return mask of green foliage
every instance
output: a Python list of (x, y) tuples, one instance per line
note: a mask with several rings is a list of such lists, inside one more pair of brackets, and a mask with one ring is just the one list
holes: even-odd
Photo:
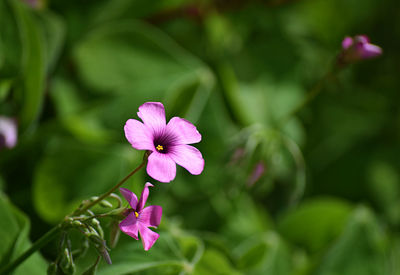
[[(0, 192), (0, 237), (2, 241), (2, 244), (0, 248), (0, 266), (3, 266), (15, 259), (27, 249), (30, 247), (31, 243), (29, 240), (30, 223), (26, 215), (12, 205), (2, 192)], [(47, 268), (46, 261), (37, 253), (36, 253), (16, 269), (14, 273), (15, 275), (24, 274), (44, 274)]]
[(278, 227), (283, 236), (292, 242), (298, 245), (303, 245), (308, 249), (314, 252), (319, 250), (325, 247), (341, 233), (351, 211), (351, 206), (347, 203), (339, 200), (326, 198), (321, 198), (301, 204), (297, 209), (286, 214), (279, 223)]
[[(195, 124), (202, 135), (202, 143), (196, 144), (205, 158), (206, 167), (201, 175), (195, 177), (179, 166), (176, 179), (170, 184), (157, 183), (142, 171), (123, 185), (138, 194), (147, 180), (154, 183), (148, 204), (163, 206), (162, 222), (157, 230), (160, 237), (150, 251), (144, 251), (141, 242), (122, 234), (118, 243), (109, 252), (113, 265), (108, 265), (102, 257), (97, 263), (99, 253), (106, 254), (110, 232), (118, 224), (108, 218), (99, 218), (100, 224), (91, 225), (96, 232), (97, 249), (82, 240), (80, 234), (85, 225), (79, 221), (60, 247), (58, 239), (41, 249), (43, 257), (36, 253), (20, 266), (14, 274), (44, 274), (48, 263), (53, 262), (54, 274), (108, 274), (173, 274), (330, 275), (399, 275), (400, 239), (399, 139), (400, 133), (398, 54), (400, 20), (397, 0), (381, 2), (369, 0), (260, 1), (108, 0), (65, 1), (40, 0), (37, 7), (24, 0), (2, 0), (0, 4), (0, 115), (15, 118), (18, 124), (18, 145), (12, 149), (0, 149), (0, 267), (14, 259), (53, 225), (58, 223), (84, 200), (101, 194), (118, 182), (142, 161), (143, 153), (133, 149), (124, 137), (123, 128), (127, 118), (137, 119), (137, 107), (147, 101), (162, 101), (169, 119), (174, 116), (184, 117)], [(385, 53), (377, 59), (360, 62), (339, 70), (333, 68), (344, 36), (366, 33)], [(263, 164), (264, 171), (254, 183), (250, 181), (257, 164)]]

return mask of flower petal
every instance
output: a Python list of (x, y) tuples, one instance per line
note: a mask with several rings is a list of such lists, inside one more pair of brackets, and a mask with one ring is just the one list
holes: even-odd
[(119, 189), (121, 193), (128, 202), (131, 207), (135, 210), (137, 206), (138, 200), (135, 194), (131, 191), (125, 188), (121, 188)]
[(356, 35), (354, 39), (355, 39), (355, 41), (363, 43), (369, 43), (370, 41), (369, 37), (365, 35)]
[(131, 212), (119, 225), (119, 227), (121, 231), (137, 240), (138, 240), (138, 236), (139, 224), (135, 215), (134, 212)]
[(144, 187), (142, 191), (141, 196), (138, 203), (136, 210), (138, 212), (139, 212), (143, 209), (146, 202), (149, 194), (149, 190), (148, 187), (153, 187), (153, 185), (151, 183), (147, 182)]
[(139, 226), (139, 231), (142, 241), (144, 248), (146, 251), (150, 249), (154, 244), (159, 237), (159, 234), (154, 232), (145, 226), (141, 224)]
[(200, 151), (196, 148), (192, 146), (188, 145), (177, 145), (179, 146), (175, 146), (173, 151), (169, 154), (174, 161), (179, 165), (183, 167), (188, 170), (191, 174), (196, 175), (198, 175), (203, 171), (204, 167), (204, 160)]
[(169, 131), (175, 134), (178, 138), (178, 143), (181, 144), (188, 144), (197, 143), (201, 141), (201, 135), (198, 131), (196, 127), (190, 122), (184, 119), (178, 117), (174, 117), (168, 122), (167, 127), (168, 131)]
[(360, 48), (359, 52), (360, 51), (361, 58), (365, 59), (372, 58), (376, 57), (382, 54), (382, 49), (378, 46), (371, 44), (367, 43), (369, 44), (365, 44)]
[(149, 206), (145, 208), (139, 213), (139, 215), (138, 219), (140, 223), (148, 227), (150, 226), (152, 227), (156, 227), (160, 224), (161, 220), (162, 212), (162, 207), (160, 206)]
[(347, 37), (346, 36), (342, 42), (342, 48), (346, 50), (347, 49), (353, 44), (353, 38), (352, 38), (348, 36)]
[(148, 128), (152, 129), (153, 133), (157, 133), (163, 131), (166, 125), (165, 112), (165, 110), (163, 104), (159, 102), (147, 102), (145, 103), (139, 107), (139, 112), (137, 113), (144, 123)]
[(129, 119), (126, 123), (124, 127), (125, 135), (127, 139), (135, 149), (142, 150), (153, 150), (154, 146), (153, 141), (153, 135), (152, 133), (144, 124), (137, 120), (133, 119)]
[(168, 154), (163, 154), (156, 152), (152, 152), (149, 157), (147, 166), (146, 170), (149, 176), (161, 182), (169, 182), (173, 180), (175, 178), (176, 174), (176, 165), (175, 163)]

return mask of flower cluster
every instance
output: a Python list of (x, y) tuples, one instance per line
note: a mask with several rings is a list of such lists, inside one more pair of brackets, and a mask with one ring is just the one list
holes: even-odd
[[(129, 119), (126, 123), (124, 129), (126, 138), (135, 149), (142, 150), (146, 150), (148, 154), (148, 161), (146, 171), (150, 177), (161, 182), (170, 182), (176, 177), (176, 164), (180, 165), (194, 175), (198, 175), (204, 170), (204, 160), (200, 151), (189, 144), (197, 143), (201, 141), (201, 136), (194, 125), (188, 121), (178, 117), (173, 117), (167, 124), (166, 122), (164, 106), (158, 102), (147, 102), (139, 107), (138, 117), (144, 122), (133, 119)], [(145, 250), (149, 250), (160, 236), (158, 234), (149, 229), (149, 227), (157, 227), (160, 223), (162, 214), (162, 210), (161, 206), (152, 206), (144, 207), (149, 194), (149, 187), (154, 186), (150, 183), (146, 183), (139, 200), (134, 193), (129, 190), (121, 187), (120, 191), (131, 207), (125, 213), (126, 217), (119, 225), (121, 231), (137, 240), (139, 233)]]
[(342, 42), (342, 51), (339, 56), (338, 60), (339, 64), (343, 65), (356, 62), (361, 60), (374, 58), (380, 56), (382, 53), (382, 49), (378, 46), (370, 43), (369, 38), (365, 35), (358, 35), (353, 38), (353, 37), (346, 36)]

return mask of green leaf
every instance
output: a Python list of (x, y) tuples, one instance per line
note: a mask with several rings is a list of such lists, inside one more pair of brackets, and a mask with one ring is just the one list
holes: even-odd
[(120, 20), (98, 26), (86, 35), (73, 50), (73, 57), (77, 65), (79, 76), (90, 89), (95, 92), (114, 96), (98, 107), (98, 115), (107, 124), (113, 126), (118, 124), (122, 118), (128, 118), (136, 108), (146, 101), (162, 101), (168, 106), (166, 115), (173, 114), (185, 117), (193, 122), (198, 119), (205, 106), (214, 83), (214, 78), (208, 67), (194, 56), (187, 52), (168, 36), (157, 28), (139, 21), (129, 20)]
[[(133, 169), (141, 163), (142, 154), (131, 149), (129, 145), (123, 146), (91, 146), (67, 139), (53, 138), (49, 142), (47, 154), (41, 161), (38, 166), (34, 179), (33, 187), (35, 208), (40, 216), (45, 220), (51, 223), (56, 223), (76, 207), (83, 200), (102, 193), (106, 191), (116, 184)], [(143, 185), (142, 178), (139, 173), (129, 181), (134, 181), (139, 186)]]
[(283, 237), (296, 244), (304, 246), (311, 251), (315, 252), (325, 247), (341, 233), (346, 223), (352, 208), (347, 202), (331, 198), (318, 198), (303, 203), (296, 209), (291, 211), (282, 217), (278, 225), (278, 228)]
[(18, 32), (18, 27), (14, 17), (13, 12), (10, 1), (0, 1), (0, 25), (2, 26), (0, 29), (0, 67), (1, 75), (11, 77), (15, 75), (19, 72), (20, 68), (21, 58), (21, 46), (20, 40), (17, 34)]
[[(160, 235), (159, 239), (149, 251), (144, 251), (142, 243), (140, 240), (138, 241), (124, 234), (121, 235), (121, 238), (116, 247), (110, 251), (110, 256), (112, 260), (113, 264), (109, 265), (102, 261), (100, 263), (97, 274), (100, 275), (111, 275), (134, 274), (178, 274), (182, 269), (186, 260), (171, 247), (171, 242), (176, 242), (169, 233), (163, 232), (158, 232)], [(77, 262), (77, 272), (79, 275), (81, 270), (85, 270), (96, 261), (97, 255), (93, 253), (89, 253), (86, 257)]]
[(46, 51), (46, 71), (48, 72), (53, 69), (60, 54), (65, 38), (65, 28), (64, 21), (56, 14), (48, 10), (44, 10), (37, 14), (37, 18), (43, 31)]
[(193, 272), (193, 275), (205, 275), (209, 274), (224, 275), (236, 275), (241, 273), (234, 269), (232, 265), (224, 254), (217, 250), (209, 248), (211, 249), (206, 249), (202, 257), (196, 266)]
[(22, 84), (20, 88), (22, 90), (23, 96), (22, 106), (20, 115), (21, 125), (24, 130), (33, 123), (38, 117), (42, 107), (44, 91), (45, 69), (44, 39), (37, 23), (32, 16), (27, 6), (20, 1), (14, 0), (9, 0), (9, 2), (12, 7), (17, 23), (21, 40), (22, 48)]
[(232, 201), (232, 207), (226, 215), (228, 215), (227, 218), (226, 226), (224, 227), (225, 235), (235, 240), (242, 238), (246, 238), (251, 235), (260, 233), (264, 232), (271, 227), (272, 222), (266, 211), (260, 206), (255, 204), (253, 200), (247, 195), (243, 193), (241, 196), (233, 200)]
[(267, 274), (282, 275), (291, 274), (290, 272), (292, 267), (291, 256), (287, 247), (279, 236), (274, 232), (270, 231), (270, 232), (246, 240), (242, 243), (234, 250), (237, 260), (237, 266), (247, 274)]
[(378, 160), (374, 160), (370, 165), (368, 172), (369, 175), (367, 176), (370, 190), (373, 195), (374, 193), (374, 199), (385, 213), (391, 223), (396, 224), (400, 224), (400, 210), (399, 205), (400, 189), (399, 187), (400, 177), (394, 165), (387, 161)]
[[(2, 244), (0, 247), (0, 266), (3, 266), (15, 259), (30, 247), (29, 235), (30, 225), (28, 218), (10, 203), (3, 193), (0, 192), (0, 239), (2, 240)], [(26, 274), (39, 275), (45, 274), (47, 267), (45, 260), (41, 257), (39, 253), (35, 253), (25, 261), (15, 270), (14, 275), (22, 275)]]
[(0, 79), (0, 102), (4, 100), (7, 97), (13, 83), (13, 80), (11, 79)]
[(91, 31), (76, 47), (74, 51), (74, 58), (76, 62), (81, 76), (85, 83), (93, 88), (95, 92), (130, 93), (143, 89), (151, 91), (155, 89), (165, 90), (183, 79), (192, 78), (203, 66), (199, 61), (187, 53), (165, 34), (156, 28), (138, 21), (124, 20), (105, 24)]
[(343, 233), (333, 246), (324, 256), (319, 266), (317, 275), (366, 275), (387, 274), (387, 257), (388, 251), (386, 250), (387, 238), (373, 214), (366, 207), (358, 207), (351, 216), (347, 224)]
[(54, 103), (59, 118), (66, 129), (72, 133), (75, 137), (84, 142), (90, 143), (103, 144), (111, 140), (111, 134), (103, 127), (99, 117), (91, 109), (83, 107), (86, 106), (81, 98), (79, 93), (73, 84), (68, 80), (60, 78), (57, 78), (52, 81), (50, 95)]

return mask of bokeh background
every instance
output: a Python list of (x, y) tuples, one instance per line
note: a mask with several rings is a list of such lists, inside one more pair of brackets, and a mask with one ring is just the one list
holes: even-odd
[[(18, 125), (18, 142), (16, 148), (0, 150), (0, 265), (9, 262), (69, 213), (84, 199), (105, 192), (140, 163), (143, 152), (134, 151), (124, 137), (123, 127), (127, 119), (136, 117), (137, 107), (147, 101), (160, 101), (165, 105), (168, 119), (174, 116), (185, 117), (196, 125), (204, 139), (196, 146), (202, 151), (206, 164), (204, 173), (194, 177), (181, 167), (174, 182), (167, 184), (155, 182), (143, 172), (133, 177), (125, 186), (139, 194), (146, 180), (154, 183), (148, 203), (163, 206), (162, 223), (157, 231), (162, 235), (150, 252), (144, 252), (140, 242), (123, 235), (117, 247), (110, 252), (114, 265), (100, 264), (98, 274), (174, 274), (367, 275), (400, 275), (400, 143), (399, 78), (400, 68), (400, 2), (396, 0), (236, 0), (198, 1), (166, 0), (88, 0), (84, 1), (0, 0), (0, 115), (15, 118)], [(385, 51), (381, 57), (353, 64), (331, 73), (344, 36), (365, 34)], [(53, 241), (24, 263), (15, 274), (45, 274), (48, 263), (57, 258), (57, 241)], [(76, 261), (78, 275), (95, 260), (96, 251), (91, 249), (86, 256)], [(316, 89), (320, 89), (317, 96), (300, 110), (293, 112)]]

